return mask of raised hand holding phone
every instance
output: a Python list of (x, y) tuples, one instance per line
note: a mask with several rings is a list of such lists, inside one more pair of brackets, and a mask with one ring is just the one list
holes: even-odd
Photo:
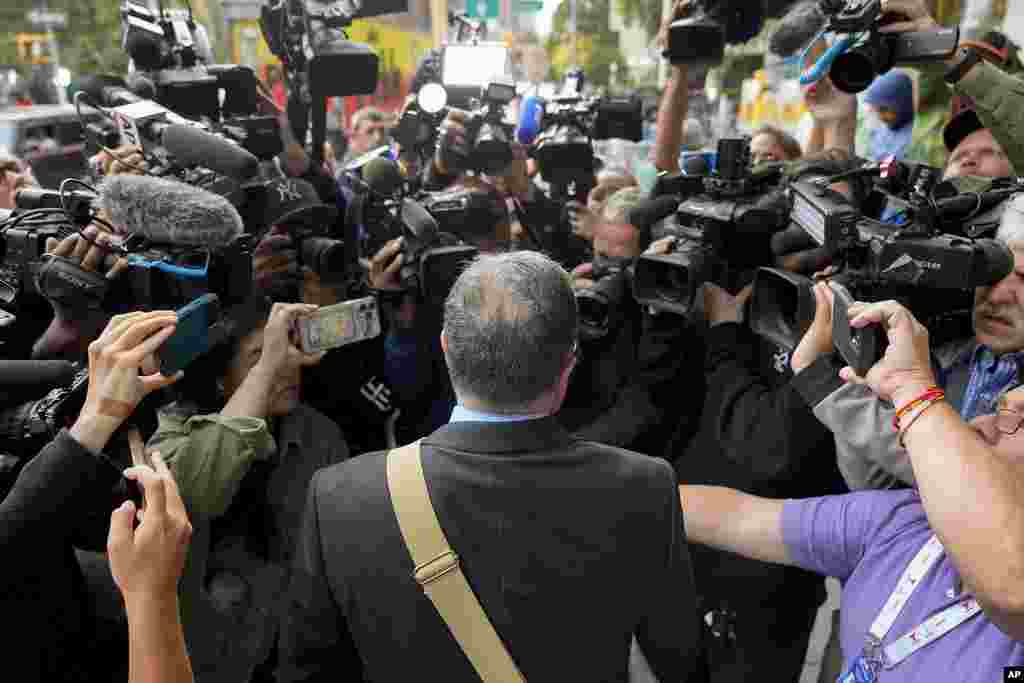
[(181, 372), (169, 377), (156, 373), (143, 375), (143, 367), (150, 362), (153, 355), (174, 332), (178, 319), (173, 311), (156, 311), (145, 313), (139, 312), (116, 316), (110, 321), (101, 336), (89, 345), (89, 380), (86, 400), (75, 424), (70, 431), (72, 437), (88, 449), (98, 453), (103, 450), (112, 435), (132, 414), (141, 400), (150, 393), (174, 383), (181, 377)]
[(318, 353), (379, 336), (381, 328), (377, 299), (373, 297), (366, 297), (320, 308), (311, 314), (298, 319), (297, 326), (301, 350), (306, 353)]

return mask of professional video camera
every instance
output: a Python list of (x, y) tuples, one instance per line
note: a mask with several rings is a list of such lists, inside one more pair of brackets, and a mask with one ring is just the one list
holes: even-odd
[(675, 182), (663, 182), (662, 186), (682, 189), (681, 201), (673, 214), (652, 229), (653, 240), (668, 236), (676, 237), (673, 251), (665, 255), (643, 255), (637, 261), (633, 286), (635, 299), (643, 305), (684, 315), (690, 314), (697, 293), (705, 282), (713, 282), (728, 289), (735, 288), (738, 274), (769, 262), (768, 237), (788, 225), (790, 206), (784, 191), (777, 186), (782, 173), (778, 165), (769, 165), (758, 169), (756, 176), (750, 169), (750, 138), (719, 140), (716, 172), (706, 176), (678, 176)]
[(261, 9), (260, 25), (264, 38), (272, 53), (282, 61), (291, 94), (288, 109), (292, 127), (297, 140), (304, 141), (311, 122), (312, 134), (311, 156), (316, 166), (323, 160), (323, 145), (326, 135), (326, 98), (336, 96), (367, 95), (375, 93), (380, 60), (369, 46), (350, 42), (344, 30), (354, 19), (407, 10), (407, 2), (403, 0), (378, 0), (365, 5), (359, 0), (267, 0)]
[(182, 117), (203, 121), (217, 132), (237, 142), (261, 159), (270, 159), (281, 151), (276, 117), (258, 114), (258, 79), (252, 67), (229, 64), (214, 64), (212, 50), (204, 27), (193, 19), (191, 11), (163, 10), (155, 13), (145, 6), (129, 1), (122, 5), (123, 44), (137, 72), (131, 75), (131, 88), (115, 82), (109, 85), (122, 89), (112, 101), (98, 103), (115, 107), (153, 100)]
[(604, 337), (618, 326), (622, 319), (625, 302), (630, 291), (633, 275), (632, 259), (598, 255), (594, 257), (591, 277), (594, 283), (591, 287), (578, 289), (575, 293), (579, 315), (580, 337), (585, 341), (593, 341)]
[(829, 75), (835, 86), (846, 93), (857, 93), (866, 89), (878, 75), (885, 73), (895, 66), (909, 65), (946, 59), (954, 53), (959, 43), (959, 27), (939, 28), (930, 31), (897, 33), (882, 33), (878, 30), (882, 14), (881, 0), (819, 0), (819, 6), (826, 19), (825, 31), (839, 37), (814, 67), (800, 78), (803, 83), (813, 82), (822, 77), (824, 68), (830, 65)]
[(85, 399), (88, 386), (88, 367), (64, 361), (33, 361), (1, 360), (0, 365), (0, 501), (4, 498), (14, 482), (22, 466), (75, 420)]
[(695, 0), (690, 16), (676, 21), (670, 25), (667, 46), (663, 55), (673, 63), (686, 63), (701, 66), (713, 66), (722, 60), (725, 44), (737, 44), (749, 41), (760, 32), (764, 19), (779, 16), (793, 4), (793, 0)]
[(616, 138), (639, 142), (643, 135), (642, 101), (638, 98), (618, 97), (583, 97), (584, 75), (579, 69), (568, 72), (561, 94), (547, 102), (537, 97), (524, 98), (519, 129), (519, 142), (532, 145), (530, 155), (536, 159), (542, 179), (552, 185), (552, 198), (565, 199), (584, 194), (580, 191), (570, 192), (572, 184), (586, 184), (593, 176), (595, 169), (593, 141)]
[[(853, 331), (849, 326), (846, 310), (853, 301), (901, 300), (930, 330), (933, 343), (939, 344), (969, 333), (974, 288), (995, 284), (1013, 269), (1013, 255), (1001, 242), (941, 232), (950, 222), (963, 221), (982, 206), (1007, 197), (1009, 190), (997, 190), (993, 196), (970, 194), (937, 199), (928, 189), (940, 170), (917, 167), (918, 178), (903, 199), (903, 224), (896, 225), (866, 218), (841, 195), (827, 187), (829, 179), (801, 180), (791, 182), (792, 220), (830, 253), (839, 272), (829, 280), (836, 296), (832, 328), (836, 346), (849, 365), (862, 374), (880, 358), (884, 338), (876, 326)], [(814, 315), (812, 284), (807, 278), (783, 271), (762, 268), (757, 274), (751, 305), (751, 327), (755, 332), (778, 343), (793, 345), (809, 327)]]
[(126, 237), (112, 255), (126, 257), (130, 269), (110, 287), (101, 275), (88, 282), (77, 268), (43, 268), (52, 260), (46, 253), (47, 238), (61, 239), (82, 230), (92, 222), (103, 222), (97, 214), (98, 196), (92, 191), (56, 191), (33, 188), (19, 191), (16, 197), (16, 210), (0, 213), (0, 307), (15, 312), (23, 305), (25, 296), (43, 296), (52, 300), (73, 302), (74, 306), (96, 309), (105, 308), (107, 294), (151, 306), (175, 306), (193, 298), (196, 292), (214, 292), (227, 302), (242, 301), (251, 289), (251, 236), (243, 234), (222, 245), (201, 246), (178, 244), (156, 237), (162, 227), (157, 223)]

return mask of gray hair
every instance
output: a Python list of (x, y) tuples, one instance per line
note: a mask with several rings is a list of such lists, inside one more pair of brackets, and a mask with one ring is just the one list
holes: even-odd
[(1007, 244), (1024, 244), (1024, 194), (1016, 194), (1006, 201), (1003, 210), (996, 238)]
[(453, 386), (457, 394), (474, 399), (497, 412), (512, 413), (529, 405), (554, 387), (577, 338), (577, 309), (570, 276), (561, 266), (543, 254), (530, 251), (478, 256), (458, 278), (447, 297), (444, 314), (444, 333), (447, 344), (446, 359)]

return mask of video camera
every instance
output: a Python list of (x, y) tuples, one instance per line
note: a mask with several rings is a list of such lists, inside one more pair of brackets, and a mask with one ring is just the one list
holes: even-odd
[(769, 263), (769, 236), (789, 225), (790, 202), (779, 185), (781, 170), (777, 164), (760, 167), (756, 175), (750, 169), (750, 138), (719, 140), (716, 172), (705, 176), (678, 176), (660, 181), (659, 185), (667, 191), (679, 191), (680, 202), (672, 215), (653, 228), (652, 239), (675, 236), (674, 251), (665, 255), (643, 255), (637, 260), (633, 288), (635, 298), (641, 305), (689, 316), (701, 286), (706, 282), (713, 282), (728, 289), (736, 287), (738, 273)]
[(361, 2), (349, 0), (267, 0), (261, 9), (260, 25), (264, 38), (272, 53), (281, 60), (292, 95), (287, 108), (296, 139), (304, 142), (311, 123), (313, 144), (311, 155), (314, 165), (319, 165), (323, 158), (323, 145), (326, 134), (326, 98), (336, 96), (369, 95), (376, 91), (380, 59), (369, 46), (350, 41), (344, 29), (355, 19), (408, 10), (406, 0), (382, 0), (369, 3), (369, 8)]
[(64, 361), (34, 361), (0, 360), (0, 501), (6, 496), (23, 465), (58, 435), (61, 429), (69, 427), (77, 417), (86, 397), (88, 386), (88, 367)]
[(946, 59), (954, 53), (959, 43), (959, 27), (941, 28), (932, 31), (897, 33), (882, 33), (878, 31), (882, 14), (881, 0), (819, 0), (819, 6), (826, 19), (825, 31), (842, 36), (819, 61), (812, 71), (801, 78), (804, 83), (814, 81), (821, 77), (823, 68), (830, 64), (829, 76), (836, 87), (847, 93), (858, 93), (866, 89), (878, 76), (887, 72), (895, 66), (909, 65)]
[[(881, 356), (884, 336), (876, 326), (853, 331), (849, 326), (846, 310), (853, 301), (901, 300), (929, 329), (934, 343), (942, 343), (969, 333), (974, 289), (1001, 281), (1013, 268), (1013, 255), (1001, 242), (941, 232), (942, 226), (964, 218), (968, 204), (976, 208), (989, 200), (979, 195), (959, 196), (937, 199), (926, 191), (939, 169), (925, 170), (904, 199), (904, 224), (894, 225), (867, 218), (828, 186), (828, 179), (793, 181), (790, 186), (792, 197), (792, 220), (830, 253), (838, 274), (830, 278), (836, 302), (833, 318), (833, 333), (837, 348), (850, 366), (863, 375)], [(751, 328), (757, 333), (780, 344), (794, 346), (813, 320), (814, 306), (811, 280), (792, 273), (763, 268), (757, 273), (751, 304)]]
[(0, 307), (17, 313), (26, 296), (42, 296), (52, 300), (73, 302), (77, 306), (101, 310), (109, 302), (107, 294), (153, 307), (178, 305), (193, 298), (195, 292), (213, 292), (229, 303), (244, 300), (251, 290), (252, 254), (249, 235), (242, 235), (224, 247), (202, 248), (155, 242), (142, 235), (128, 235), (110, 257), (122, 256), (128, 260), (129, 270), (117, 280), (109, 292), (106, 283), (88, 281), (74, 268), (42, 269), (52, 259), (46, 253), (47, 238), (62, 239), (82, 230), (91, 223), (101, 221), (96, 212), (97, 194), (84, 191), (57, 191), (33, 188), (20, 190), (16, 196), (16, 210), (0, 213)]
[(781, 16), (795, 0), (695, 0), (690, 16), (673, 22), (669, 27), (667, 45), (663, 55), (673, 63), (686, 63), (698, 66), (713, 66), (722, 61), (725, 44), (738, 44), (748, 42), (760, 32), (765, 19)]
[(252, 67), (229, 64), (214, 64), (212, 50), (204, 27), (194, 19), (190, 11), (160, 9), (158, 13), (129, 0), (122, 5), (123, 44), (136, 70), (131, 76), (132, 88), (115, 82), (109, 85), (122, 91), (115, 96), (116, 104), (101, 102), (105, 106), (123, 106), (151, 99), (182, 117), (204, 122), (216, 132), (240, 144), (261, 159), (273, 159), (281, 150), (276, 116), (258, 115), (258, 80)]
[(575, 294), (579, 315), (580, 337), (585, 341), (592, 341), (603, 338), (611, 331), (617, 328), (623, 318), (624, 307), (631, 288), (634, 274), (632, 259), (620, 257), (611, 257), (598, 254), (593, 261), (592, 279), (594, 284), (590, 287), (577, 289)]
[(584, 75), (579, 69), (568, 72), (561, 94), (549, 101), (536, 97), (526, 97), (523, 102), (518, 135), (520, 142), (531, 145), (530, 154), (537, 162), (542, 179), (552, 185), (552, 197), (565, 199), (584, 194), (580, 191), (570, 192), (570, 185), (592, 182), (595, 166), (593, 141), (619, 138), (636, 142), (641, 140), (643, 135), (642, 101), (637, 98), (611, 97), (583, 97)]

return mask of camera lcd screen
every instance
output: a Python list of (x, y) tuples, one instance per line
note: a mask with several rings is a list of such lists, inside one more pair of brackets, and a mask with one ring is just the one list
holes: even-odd
[(484, 86), (493, 79), (502, 77), (505, 72), (509, 49), (500, 45), (493, 46), (487, 45), (470, 46), (458, 45), (450, 45), (445, 48), (442, 79), (445, 85), (468, 86)]

